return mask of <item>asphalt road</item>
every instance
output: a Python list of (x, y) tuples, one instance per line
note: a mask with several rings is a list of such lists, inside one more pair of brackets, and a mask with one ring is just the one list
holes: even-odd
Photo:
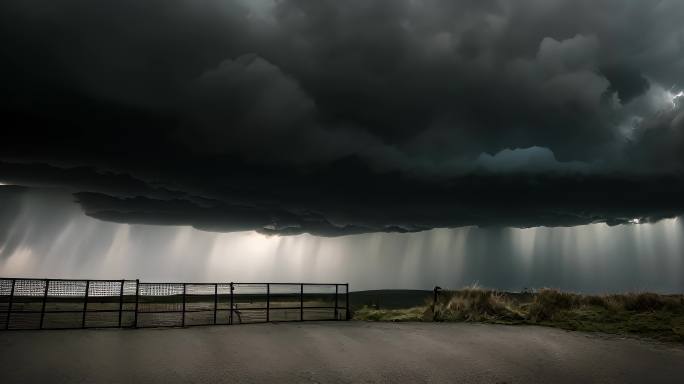
[(0, 331), (0, 375), (3, 383), (269, 383), (557, 383), (681, 383), (684, 378), (684, 346), (582, 334), (547, 328), (444, 323), (404, 323), (322, 322), (318, 323), (291, 323), (201, 327), (181, 329), (32, 331)]

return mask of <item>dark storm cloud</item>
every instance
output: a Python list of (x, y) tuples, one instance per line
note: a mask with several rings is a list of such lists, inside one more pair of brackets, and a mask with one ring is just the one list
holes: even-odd
[[(568, 226), (605, 222), (609, 225), (651, 222), (684, 214), (684, 203), (681, 198), (684, 188), (682, 177), (661, 176), (639, 177), (550, 176), (515, 174), (504, 177), (493, 175), (464, 176), (452, 179), (438, 188), (431, 183), (399, 182), (391, 177), (382, 177), (379, 183), (372, 180), (378, 176), (365, 173), (359, 168), (356, 179), (367, 178), (361, 186), (337, 185), (329, 190), (307, 191), (313, 186), (303, 183), (280, 196), (269, 196), (280, 202), (277, 206), (266, 203), (249, 206), (237, 206), (225, 201), (209, 201), (202, 207), (184, 200), (156, 200), (145, 198), (115, 198), (100, 194), (80, 193), (76, 195), (86, 214), (104, 220), (127, 223), (191, 225), (199, 229), (215, 231), (253, 230), (269, 234), (290, 234), (309, 233), (321, 236), (333, 236), (367, 232), (412, 232), (437, 227), (457, 227), (470, 225), (527, 227), (538, 226)], [(255, 196), (255, 200), (268, 201), (267, 197)], [(326, 186), (334, 185), (335, 181), (327, 181)]]
[[(461, 0), (283, 1), (81, 1), (4, 1), (0, 8), (3, 137), (0, 144), (0, 181), (35, 186), (60, 186), (74, 192), (88, 215), (111, 221), (193, 225), (208, 230), (256, 229), (264, 232), (333, 235), (373, 231), (415, 231), (439, 226), (478, 225), (574, 225), (597, 221), (617, 223), (640, 217), (649, 220), (678, 214), (684, 158), (684, 110), (674, 97), (684, 86), (684, 4), (676, 0), (655, 2), (536, 0), (510, 2)], [(565, 195), (569, 188), (582, 197)]]
[[(570, 226), (601, 222), (613, 225), (634, 222), (652, 222), (684, 214), (684, 179), (679, 175), (618, 175), (614, 176), (564, 173), (481, 173), (458, 176), (442, 181), (408, 179), (394, 173), (375, 173), (356, 158), (335, 162), (333, 174), (328, 167), (306, 174), (282, 173), (265, 178), (252, 178), (260, 169), (246, 164), (221, 173), (234, 182), (225, 185), (211, 184), (214, 189), (203, 194), (195, 188), (195, 194), (170, 191), (165, 195), (147, 196), (116, 193), (117, 189), (112, 185), (111, 194), (100, 192), (78, 192), (73, 195), (87, 215), (103, 220), (124, 223), (164, 225), (188, 225), (207, 231), (233, 231), (254, 230), (262, 233), (288, 235), (306, 233), (321, 236), (336, 236), (370, 232), (414, 232), (438, 227), (483, 226)], [(81, 183), (81, 189), (102, 190), (93, 182), (90, 188)], [(94, 181), (100, 176), (93, 172)]]
[(650, 84), (646, 78), (639, 72), (629, 68), (614, 67), (610, 68), (604, 68), (602, 72), (610, 84), (610, 86), (607, 91), (610, 93), (615, 93), (619, 99), (621, 103), (626, 104), (633, 99), (645, 93), (649, 89)]

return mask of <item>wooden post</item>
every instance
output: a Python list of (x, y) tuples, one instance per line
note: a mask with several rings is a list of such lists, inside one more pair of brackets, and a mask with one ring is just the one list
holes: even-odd
[(82, 317), (82, 321), (81, 328), (85, 328), (86, 318), (87, 307), (88, 303), (89, 291), (89, 287), (90, 279), (86, 281), (85, 293), (83, 309)]
[(124, 294), (124, 288), (125, 280), (121, 279), (120, 294), (119, 306), (118, 323), (118, 327), (121, 327), (122, 325), (123, 302)]
[(183, 283), (182, 303), (182, 321), (181, 326), (183, 327), (185, 326), (185, 322), (186, 302), (186, 283)]
[(10, 325), (12, 307), (15, 288), (16, 279), (12, 279), (11, 289), (9, 298), (8, 307), (8, 311), (6, 317), (5, 330), (9, 329), (9, 323)]
[(43, 327), (46, 304), (49, 286), (49, 279), (45, 279), (45, 286), (43, 298), (42, 305), (40, 320), (40, 324), (39, 328), (42, 329)]
[(213, 324), (216, 325), (217, 323), (217, 315), (218, 295), (218, 285), (216, 282), (214, 285), (214, 305)]
[(234, 298), (233, 296), (234, 286), (232, 281), (230, 284), (230, 307), (229, 320), (229, 324), (232, 325), (233, 323), (233, 310)]
[(432, 305), (433, 321), (437, 321), (437, 317), (435, 311), (436, 305), (438, 298), (438, 293), (441, 289), (441, 287), (437, 286), (434, 287), (433, 301)]
[(304, 285), (302, 284), (300, 284), (300, 321), (303, 321), (304, 319), (303, 313), (304, 311), (303, 289)]
[(135, 303), (134, 322), (134, 327), (137, 328), (138, 326), (138, 318), (139, 298), (139, 279), (136, 279), (136, 286)]
[(346, 288), (345, 298), (346, 304), (346, 320), (350, 320), (351, 318), (350, 310), (349, 293), (349, 284), (347, 283), (345, 284)]
[(335, 320), (339, 320), (338, 317), (338, 284), (335, 284), (335, 302), (334, 307), (335, 305), (334, 312), (334, 318)]
[(271, 284), (267, 283), (266, 302), (266, 322), (269, 322), (270, 320), (270, 285)]

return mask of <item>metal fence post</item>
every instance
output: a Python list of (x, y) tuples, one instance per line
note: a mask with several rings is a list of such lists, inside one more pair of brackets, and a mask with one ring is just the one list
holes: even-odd
[(437, 304), (438, 298), (438, 294), (441, 289), (441, 287), (437, 286), (435, 286), (433, 292), (434, 292), (432, 305), (433, 321), (435, 321), (437, 320), (437, 316), (435, 312), (436, 302)]
[(5, 330), (9, 329), (9, 325), (10, 323), (13, 300), (15, 288), (16, 279), (12, 279), (11, 289), (10, 294), (8, 305), (8, 311), (6, 317)]
[(217, 315), (218, 295), (218, 285), (216, 282), (214, 285), (214, 307), (213, 320), (213, 324), (216, 325), (217, 321)]
[(183, 283), (182, 303), (182, 321), (181, 326), (183, 327), (185, 326), (185, 322), (186, 302), (186, 283)]
[(87, 280), (86, 283), (84, 301), (82, 317), (82, 321), (81, 328), (85, 328), (86, 318), (87, 307), (88, 303), (89, 291), (89, 286), (90, 280)]
[(118, 327), (121, 327), (122, 325), (123, 302), (124, 294), (124, 288), (125, 280), (121, 279), (120, 294), (119, 306), (118, 323)]
[(39, 328), (42, 329), (43, 327), (46, 304), (49, 286), (49, 279), (45, 279), (45, 286), (43, 298), (42, 305), (40, 320), (40, 324)]
[(266, 302), (266, 322), (269, 322), (270, 320), (270, 285), (271, 284), (267, 283)]
[(134, 327), (137, 328), (138, 324), (138, 317), (139, 297), (139, 279), (136, 279), (136, 286), (135, 303), (134, 322)]
[(334, 315), (334, 319), (337, 320), (338, 320), (338, 284), (335, 284), (335, 302)]
[(233, 296), (234, 286), (232, 281), (230, 284), (230, 305), (229, 320), (229, 324), (232, 325), (233, 323), (233, 308), (234, 300)]
[(351, 316), (350, 311), (349, 292), (349, 284), (347, 283), (345, 284), (346, 288), (345, 298), (346, 304), (346, 320), (350, 320)]
[(304, 307), (303, 294), (303, 290), (304, 284), (300, 284), (300, 321), (302, 321), (304, 320), (303, 311)]

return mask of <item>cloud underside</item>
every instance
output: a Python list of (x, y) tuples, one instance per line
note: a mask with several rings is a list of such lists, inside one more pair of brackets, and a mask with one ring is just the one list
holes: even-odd
[[(357, 203), (346, 206), (336, 201), (336, 210), (345, 208), (361, 211), (355, 214), (335, 212), (330, 217), (341, 216), (337, 222), (327, 218), (326, 212), (304, 213), (258, 207), (249, 207), (218, 203), (208, 206), (200, 206), (185, 200), (164, 201), (145, 198), (117, 198), (101, 194), (82, 192), (75, 195), (87, 215), (102, 220), (120, 223), (159, 225), (188, 225), (201, 230), (217, 232), (256, 231), (264, 234), (283, 235), (296, 235), (306, 233), (317, 236), (331, 237), (376, 232), (394, 232), (398, 233), (415, 232), (437, 228), (451, 228), (467, 226), (528, 228), (540, 226), (563, 227), (605, 222), (609, 225), (653, 223), (665, 218), (671, 218), (684, 214), (684, 207), (676, 200), (652, 202), (641, 199), (624, 199), (618, 203), (606, 203), (601, 196), (585, 196), (579, 199), (571, 199), (565, 204), (523, 201), (513, 198), (503, 198), (494, 202), (477, 199), (458, 199), (438, 204), (418, 203), (411, 201), (369, 206)], [(408, 212), (402, 204), (410, 204), (412, 208)]]
[(80, 0), (8, 0), (0, 4), (0, 43), (4, 47), (0, 70), (5, 75), (0, 93), (0, 183), (68, 189), (89, 216), (116, 222), (185, 225), (216, 231), (255, 230), (268, 233), (332, 236), (375, 231), (410, 231), (467, 225), (564, 226), (601, 222), (652, 221), (681, 214), (682, 175), (684, 171), (684, 99), (678, 96), (684, 87), (684, 1), (645, 2), (572, 0), (471, 1), (467, 0), (272, 1), (268, 0), (166, 0), (99, 2)]
[[(109, 173), (102, 173), (90, 168), (64, 169), (44, 165), (0, 164), (0, 170), (16, 182), (36, 188), (49, 187), (70, 190), (86, 215), (105, 221), (134, 224), (191, 226), (206, 231), (225, 232), (254, 230), (266, 234), (291, 235), (306, 233), (318, 236), (338, 236), (374, 232), (413, 232), (437, 228), (469, 226), (552, 227), (604, 223), (611, 225), (654, 222), (684, 214), (684, 177), (668, 175), (613, 175), (510, 173), (504, 176), (496, 173), (480, 173), (454, 177), (437, 184), (430, 180), (419, 181), (400, 177), (396, 174), (379, 175), (363, 167), (359, 162), (350, 159), (337, 164), (339, 172), (332, 175), (324, 171), (304, 175), (282, 174), (258, 181), (248, 179), (260, 170), (237, 167), (241, 172), (227, 173), (232, 182), (224, 187), (202, 195), (178, 182), (174, 187)], [(15, 186), (0, 187), (8, 198), (26, 190)]]

